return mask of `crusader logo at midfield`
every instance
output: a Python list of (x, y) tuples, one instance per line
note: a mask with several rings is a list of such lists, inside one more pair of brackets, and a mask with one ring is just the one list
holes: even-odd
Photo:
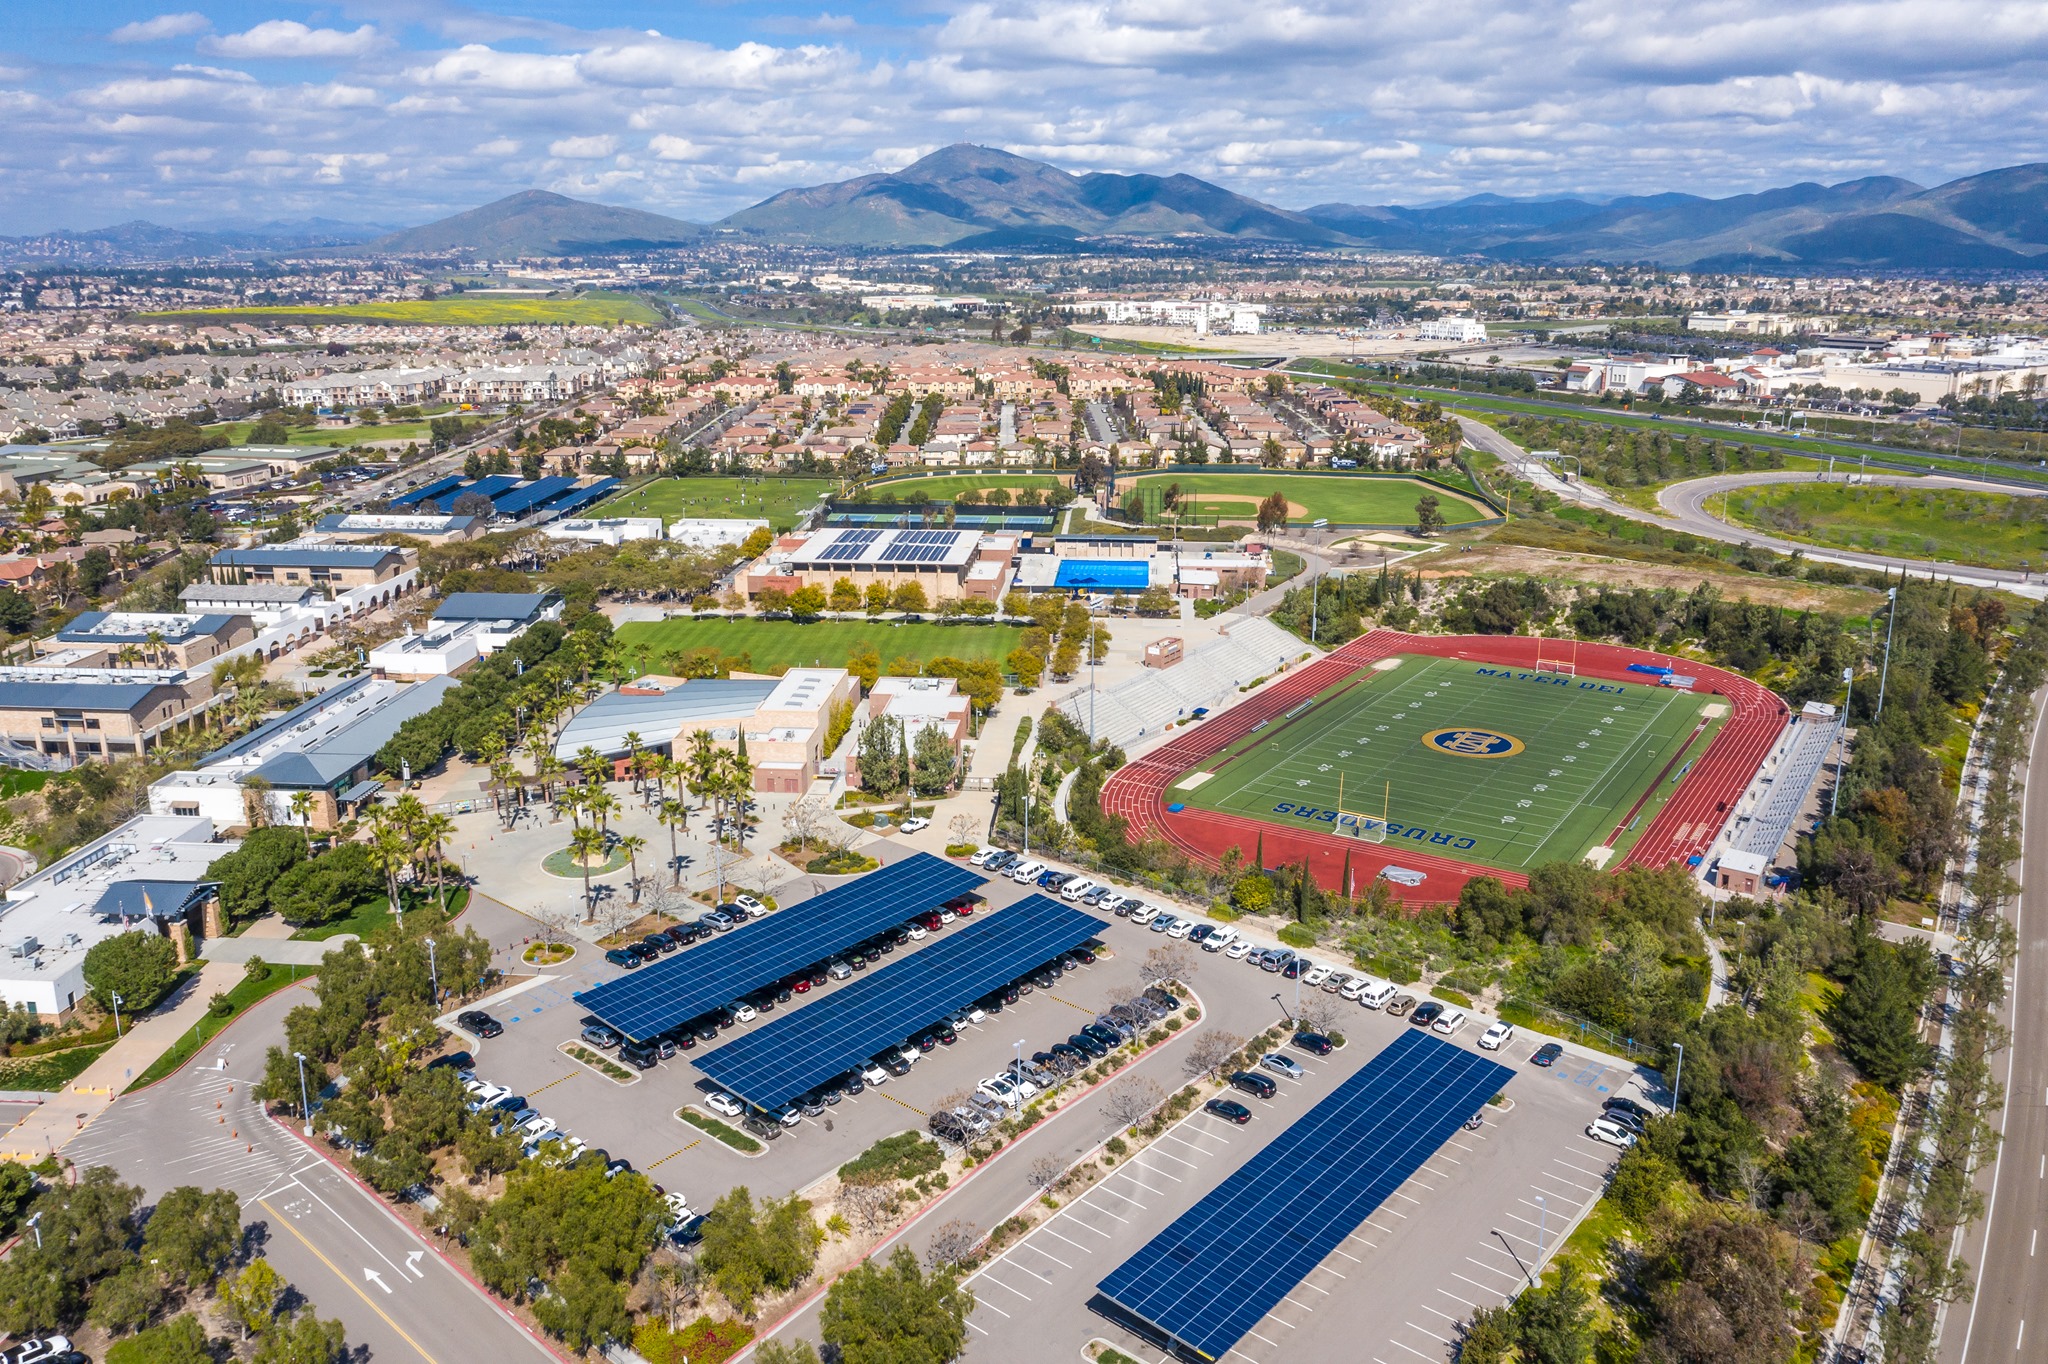
[(1423, 736), (1422, 743), (1434, 750), (1457, 756), (1475, 758), (1502, 758), (1521, 753), (1525, 749), (1522, 741), (1498, 732), (1481, 729), (1460, 727), (1435, 730)]

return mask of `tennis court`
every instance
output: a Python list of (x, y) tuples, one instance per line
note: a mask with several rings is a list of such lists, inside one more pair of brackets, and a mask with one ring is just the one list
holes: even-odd
[(1565, 672), (1403, 654), (1369, 665), (1261, 727), (1168, 785), (1166, 800), (1294, 828), (1316, 828), (1518, 872), (1548, 861), (1593, 857), (1601, 866), (1618, 859), (1674, 790), (1689, 761), (1702, 754), (1729, 710), (1723, 698), (1660, 685), (1579, 677), (1568, 671), (1568, 646), (1559, 646)]

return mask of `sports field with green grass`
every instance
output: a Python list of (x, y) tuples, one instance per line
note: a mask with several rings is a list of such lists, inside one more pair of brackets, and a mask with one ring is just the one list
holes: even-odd
[(659, 516), (668, 521), (682, 517), (720, 518), (766, 518), (777, 531), (791, 529), (804, 513), (839, 486), (834, 480), (776, 477), (693, 476), (657, 479), (609, 501), (590, 515), (602, 517)]
[(899, 657), (922, 662), (939, 657), (1000, 659), (1016, 647), (1024, 630), (1010, 626), (829, 619), (806, 623), (782, 620), (674, 618), (667, 621), (626, 623), (614, 632), (630, 661), (641, 662), (640, 644), (648, 644), (647, 668), (658, 673), (671, 670), (670, 653), (712, 648), (724, 657), (746, 656), (751, 662), (746, 671), (769, 672), (789, 667), (842, 666), (855, 648), (872, 642), (886, 666)]
[(1516, 871), (1551, 861), (1577, 859), (1605, 845), (1617, 861), (1672, 792), (1680, 773), (1705, 750), (1727, 707), (1720, 698), (1652, 684), (1623, 683), (1404, 654), (1390, 667), (1367, 667), (1290, 714), (1275, 719), (1167, 788), (1166, 799), (1282, 825), (1342, 834), (1363, 828), (1367, 847), (1385, 822), (1385, 844)]
[(303, 320), (312, 323), (331, 321), (358, 321), (411, 325), (481, 326), (530, 325), (650, 325), (660, 321), (660, 313), (644, 300), (623, 294), (593, 293), (571, 298), (499, 298), (455, 296), (429, 300), (401, 300), (330, 305), (273, 305), (142, 313), (143, 318), (208, 321), (248, 318)]
[(1894, 556), (2008, 569), (2048, 564), (2048, 498), (1957, 489), (1821, 483), (1765, 485), (1736, 491), (1727, 498), (1730, 519), (1777, 535), (1818, 544)]
[(1435, 494), (1447, 525), (1467, 524), (1494, 514), (1482, 505), (1441, 488), (1408, 478), (1277, 473), (1150, 474), (1119, 482), (1120, 499), (1141, 488), (1179, 486), (1182, 507), (1191, 506), (1198, 517), (1254, 521), (1260, 501), (1277, 491), (1290, 501), (1290, 519), (1297, 523), (1322, 519), (1341, 524), (1376, 525), (1414, 525), (1416, 504), (1424, 494)]

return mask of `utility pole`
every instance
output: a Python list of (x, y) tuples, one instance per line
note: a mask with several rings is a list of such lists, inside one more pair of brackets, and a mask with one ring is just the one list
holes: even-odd
[(294, 1056), (297, 1063), (302, 1097), (302, 1134), (309, 1138), (313, 1135), (310, 1120), (310, 1107), (305, 1075), (305, 1054), (295, 1052)]
[(1846, 727), (1850, 711), (1850, 704), (1853, 700), (1853, 668), (1843, 668), (1843, 678), (1848, 687), (1843, 713), (1838, 723), (1837, 743), (1840, 747), (1837, 754), (1833, 789), (1831, 793), (1829, 814), (1832, 819), (1838, 811), (1840, 789), (1844, 779), (1846, 748)]
[(1678, 1108), (1684, 1049), (1681, 1043), (1673, 1043), (1677, 1056), (1673, 1083), (1671, 1112), (1675, 1114)]

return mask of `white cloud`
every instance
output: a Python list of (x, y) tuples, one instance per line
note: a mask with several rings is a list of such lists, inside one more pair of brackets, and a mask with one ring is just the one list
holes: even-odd
[(484, 157), (504, 157), (513, 155), (519, 151), (522, 144), (516, 139), (500, 137), (479, 144), (473, 148), (472, 155)]
[(158, 42), (203, 32), (211, 28), (211, 22), (205, 15), (195, 12), (163, 14), (150, 19), (128, 23), (113, 30), (110, 36), (114, 42), (126, 44)]
[(362, 56), (385, 43), (375, 26), (366, 24), (352, 31), (311, 27), (293, 20), (267, 20), (243, 32), (207, 39), (201, 45), (204, 50), (221, 55), (249, 59), (348, 59)]
[(549, 155), (562, 159), (583, 160), (600, 159), (611, 155), (616, 147), (616, 139), (609, 134), (557, 139), (549, 144)]

